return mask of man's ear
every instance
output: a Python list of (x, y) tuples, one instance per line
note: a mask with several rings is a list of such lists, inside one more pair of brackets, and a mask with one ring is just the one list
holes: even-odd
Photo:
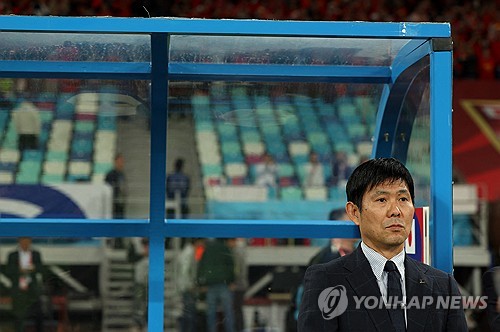
[(348, 202), (346, 205), (346, 212), (350, 220), (354, 222), (355, 224), (359, 226), (359, 216), (360, 212), (358, 207), (352, 202)]

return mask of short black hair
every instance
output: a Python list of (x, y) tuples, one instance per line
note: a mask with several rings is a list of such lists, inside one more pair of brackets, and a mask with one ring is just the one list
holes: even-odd
[(182, 171), (184, 163), (184, 160), (181, 158), (177, 158), (179, 159), (176, 159), (174, 167), (175, 171), (178, 172)]
[(393, 183), (399, 181), (403, 181), (407, 186), (413, 203), (414, 205), (414, 181), (408, 169), (398, 160), (394, 158), (376, 158), (364, 162), (355, 169), (349, 178), (346, 187), (347, 200), (357, 205), (359, 209), (361, 209), (363, 195), (374, 187), (383, 183)]

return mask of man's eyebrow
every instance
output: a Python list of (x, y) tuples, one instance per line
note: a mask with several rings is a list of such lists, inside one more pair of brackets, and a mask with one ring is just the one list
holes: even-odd
[[(373, 196), (377, 195), (390, 194), (390, 192), (389, 191), (381, 190), (376, 190), (373, 194)], [(407, 189), (401, 189), (396, 192), (398, 194), (409, 194), (409, 190)]]

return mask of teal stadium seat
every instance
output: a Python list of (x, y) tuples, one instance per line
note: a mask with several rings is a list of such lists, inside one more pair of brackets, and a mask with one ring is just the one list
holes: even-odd
[(329, 190), (329, 194), (330, 200), (332, 200), (338, 202), (346, 203), (347, 202), (347, 198), (346, 194), (345, 189), (344, 187), (336, 186), (332, 186)]
[(203, 176), (207, 176), (211, 177), (216, 176), (221, 176), (223, 172), (222, 167), (220, 164), (205, 164), (203, 165), (202, 166), (202, 172)]
[(64, 174), (42, 174), (41, 178), (41, 182), (45, 184), (55, 184), (64, 182)]
[(242, 130), (241, 135), (240, 133), (241, 141), (244, 143), (252, 143), (261, 142), (261, 137), (260, 133), (256, 130), (248, 131), (250, 130)]
[(18, 174), (17, 174), (15, 182), (18, 184), (38, 184), (39, 182), (39, 175), (37, 174), (32, 174), (20, 173)]
[(26, 150), (22, 152), (22, 160), (25, 161), (31, 161), (40, 162), (43, 160), (44, 156), (44, 152), (40, 150)]
[(295, 169), (293, 165), (289, 163), (278, 163), (277, 166), (278, 176), (281, 177), (291, 177), (295, 176)]
[(95, 131), (96, 124), (92, 121), (75, 121), (74, 130), (75, 132), (79, 132), (90, 133)]
[(286, 201), (293, 201), (302, 200), (302, 191), (300, 187), (294, 186), (291, 186), (287, 187), (281, 188), (280, 193), (281, 200)]
[(105, 174), (109, 172), (113, 167), (114, 166), (110, 163), (102, 162), (95, 162), (93, 166), (93, 172), (97, 174)]
[(45, 159), (48, 161), (59, 161), (64, 162), (68, 159), (68, 155), (66, 151), (47, 151), (45, 154)]

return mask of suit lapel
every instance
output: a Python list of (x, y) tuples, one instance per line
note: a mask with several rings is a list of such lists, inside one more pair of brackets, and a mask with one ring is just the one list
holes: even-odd
[[(424, 308), (418, 307), (423, 304), (423, 299), (432, 296), (432, 286), (433, 288), (432, 280), (425, 275), (426, 270), (425, 265), (419, 265), (413, 260), (407, 257), (405, 258), (405, 276), (407, 304), (407, 332), (415, 332), (424, 331), (425, 325), (420, 325), (424, 322), (426, 322), (431, 307), (428, 305)], [(411, 299), (414, 298), (418, 300), (412, 306)]]
[[(368, 261), (361, 250), (361, 245), (350, 256), (346, 261), (344, 267), (351, 272), (346, 278), (358, 298), (365, 296), (366, 298), (373, 297), (377, 299), (377, 301), (382, 300), (382, 298), (378, 284), (375, 276)], [(384, 307), (377, 306), (377, 308), (363, 309), (367, 311), (377, 331), (389, 332), (394, 330), (388, 312)], [(363, 306), (364, 300), (361, 305)]]

